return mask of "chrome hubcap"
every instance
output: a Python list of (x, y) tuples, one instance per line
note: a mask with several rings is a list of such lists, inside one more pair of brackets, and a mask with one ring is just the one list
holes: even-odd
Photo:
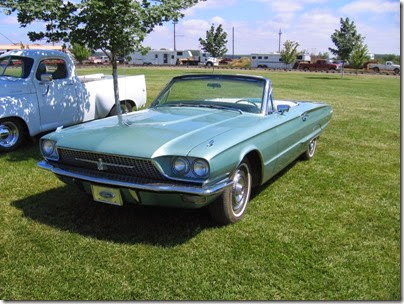
[(244, 211), (247, 202), (249, 197), (250, 187), (251, 182), (249, 177), (248, 170), (247, 166), (243, 164), (239, 167), (235, 173), (233, 178), (232, 197), (232, 210), (235, 216), (240, 216)]
[(314, 139), (310, 142), (309, 147), (309, 154), (311, 158), (314, 154), (316, 147), (316, 139)]
[(5, 148), (9, 148), (16, 144), (19, 138), (19, 132), (18, 128), (14, 123), (10, 122), (4, 122), (0, 124), (0, 146)]

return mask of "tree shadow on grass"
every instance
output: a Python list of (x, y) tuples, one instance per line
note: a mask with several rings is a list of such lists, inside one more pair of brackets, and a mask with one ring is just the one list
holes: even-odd
[(95, 238), (101, 240), (123, 243), (136, 244), (141, 243), (166, 247), (171, 247), (186, 242), (204, 229), (215, 227), (215, 223), (211, 219), (206, 208), (193, 210), (189, 209), (164, 208), (160, 207), (146, 207), (127, 204), (121, 207), (94, 202), (90, 197), (71, 186), (63, 186), (13, 202), (13, 206), (21, 210), (24, 216), (36, 221), (55, 228)]

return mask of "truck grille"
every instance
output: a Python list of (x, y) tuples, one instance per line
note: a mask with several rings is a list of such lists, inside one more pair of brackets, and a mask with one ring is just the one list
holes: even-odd
[(102, 173), (117, 174), (123, 176), (141, 178), (164, 181), (166, 179), (155, 166), (151, 160), (133, 158), (129, 157), (89, 152), (60, 148), (58, 149), (59, 157), (59, 163), (73, 167), (80, 168), (97, 172)]

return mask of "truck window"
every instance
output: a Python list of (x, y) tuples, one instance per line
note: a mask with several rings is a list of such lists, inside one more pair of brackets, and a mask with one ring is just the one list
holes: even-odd
[(158, 59), (158, 54), (155, 54), (155, 59)]
[(265, 56), (264, 59), (268, 59), (268, 56)]
[(41, 75), (46, 74), (51, 74), (54, 80), (63, 79), (67, 78), (68, 75), (65, 61), (62, 59), (45, 59), (40, 62), (37, 69), (36, 76), (37, 80), (41, 80)]
[(9, 56), (1, 58), (0, 59), (0, 76), (5, 76), (19, 78), (27, 78), (29, 75), (33, 65), (34, 61), (33, 59), (25, 57), (13, 56)]
[(256, 60), (256, 56), (252, 56), (253, 61), (255, 58)]
[(262, 56), (258, 56), (258, 59), (262, 59)]
[(174, 59), (174, 55), (171, 55), (171, 59)]
[(183, 52), (177, 52), (177, 56), (183, 56)]

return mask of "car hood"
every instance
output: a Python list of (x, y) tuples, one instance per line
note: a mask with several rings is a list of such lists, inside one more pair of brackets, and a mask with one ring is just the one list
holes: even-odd
[(27, 82), (21, 79), (17, 79), (12, 77), (8, 77), (0, 76), (0, 97), (5, 97), (20, 94), (27, 94), (31, 93), (30, 87)]
[(134, 156), (144, 158), (152, 158), (165, 155), (186, 155), (196, 146), (218, 135), (243, 125), (248, 125), (255, 114), (241, 114), (235, 111), (229, 111), (213, 109), (191, 108), (165, 108), (149, 109), (117, 117), (112, 117), (79, 125), (52, 133), (49, 137), (56, 140), (58, 147), (62, 147), (104, 153)]

